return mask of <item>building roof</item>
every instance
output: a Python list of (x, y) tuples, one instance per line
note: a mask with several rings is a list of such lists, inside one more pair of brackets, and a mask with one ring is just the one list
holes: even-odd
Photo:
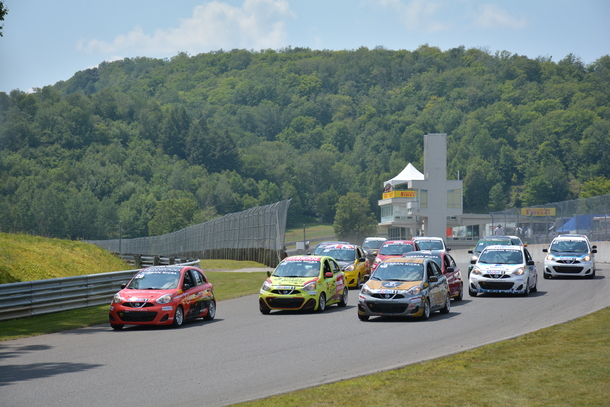
[(390, 186), (394, 186), (407, 183), (414, 180), (425, 180), (424, 174), (420, 173), (410, 162), (398, 175), (393, 178), (389, 180), (384, 182), (384, 189)]

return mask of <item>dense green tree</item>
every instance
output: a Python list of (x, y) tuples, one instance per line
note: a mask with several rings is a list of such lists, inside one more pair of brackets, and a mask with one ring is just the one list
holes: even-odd
[(373, 214), (367, 201), (358, 192), (352, 192), (340, 197), (336, 207), (336, 213), (333, 228), (336, 236), (341, 240), (354, 241), (362, 241), (364, 237), (368, 236), (375, 235), (377, 230), (377, 221)]

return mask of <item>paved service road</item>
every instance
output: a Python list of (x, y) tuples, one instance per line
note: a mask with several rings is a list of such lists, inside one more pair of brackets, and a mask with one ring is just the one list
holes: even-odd
[(0, 405), (4, 407), (27, 406), (93, 407), (98, 406), (221, 406), (389, 369), (473, 348), (567, 321), (610, 306), (610, 288), (607, 278), (609, 266), (601, 265), (594, 280), (542, 280), (539, 263), (539, 291), (527, 297), (489, 296), (470, 297), (466, 294), (462, 302), (452, 302), (451, 312), (445, 316), (435, 312), (428, 321), (371, 318), (369, 322), (358, 321), (356, 307), (358, 292), (351, 289), (348, 307), (331, 306), (322, 314), (275, 312), (265, 316), (259, 313), (256, 295), (219, 302), (216, 320), (209, 322), (195, 321), (179, 329), (127, 327), (122, 331), (115, 331), (104, 325), (0, 343)]

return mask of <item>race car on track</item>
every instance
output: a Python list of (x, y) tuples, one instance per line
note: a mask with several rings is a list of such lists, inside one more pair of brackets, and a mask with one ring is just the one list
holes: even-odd
[(415, 258), (393, 257), (382, 262), (368, 281), (362, 287), (359, 295), (358, 306), (358, 316), (360, 320), (366, 321), (372, 316), (420, 317), (425, 320), (429, 318), (432, 311), (438, 310), (442, 313), (449, 313), (451, 304), (448, 283), (439, 266), (432, 258)]
[(113, 329), (120, 330), (126, 325), (172, 325), (178, 327), (182, 325), (185, 320), (200, 318), (207, 320), (214, 319), (216, 312), (216, 301), (214, 295), (214, 287), (208, 280), (203, 271), (195, 267), (189, 266), (153, 266), (141, 270), (115, 295), (110, 306), (109, 316), (110, 324)]
[(329, 256), (335, 259), (345, 274), (346, 285), (351, 288), (360, 288), (362, 283), (368, 279), (371, 273), (369, 264), (366, 259), (364, 252), (361, 247), (349, 244), (339, 244), (335, 245), (326, 246), (320, 254), (325, 256)]
[(597, 245), (591, 245), (586, 235), (564, 234), (554, 238), (548, 249), (544, 247), (543, 252), (548, 253), (544, 260), (544, 267), (543, 276), (546, 280), (552, 277), (567, 276), (576, 276), (590, 278), (595, 278), (595, 258), (594, 254), (597, 253)]
[(452, 256), (445, 251), (439, 250), (420, 250), (422, 251), (408, 252), (402, 257), (414, 258), (421, 257), (430, 258), (436, 262), (447, 279), (451, 297), (456, 301), (461, 301), (463, 298), (463, 284), (461, 272)]
[(327, 305), (336, 304), (341, 307), (347, 306), (349, 288), (345, 284), (345, 276), (339, 265), (333, 258), (326, 256), (294, 256), (285, 258), (267, 278), (260, 289), (259, 300), (260, 313), (269, 314), (271, 310), (309, 310), (323, 312)]
[(523, 246), (507, 245), (492, 245), (485, 248), (481, 253), (474, 265), (469, 278), (469, 295), (475, 297), (480, 293), (501, 293), (520, 294), (526, 296), (531, 292), (537, 292), (537, 274), (535, 263), (527, 249)]
[(375, 259), (371, 268), (371, 270), (373, 273), (380, 263), (391, 257), (399, 257), (403, 256), (407, 252), (420, 250), (419, 246), (415, 241), (411, 240), (387, 240), (380, 246), (379, 251)]

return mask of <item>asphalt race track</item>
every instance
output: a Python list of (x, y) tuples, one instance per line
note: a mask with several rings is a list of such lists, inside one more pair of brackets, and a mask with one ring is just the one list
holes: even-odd
[(269, 315), (259, 314), (256, 295), (219, 302), (216, 319), (210, 322), (199, 321), (188, 323), (180, 329), (128, 327), (121, 331), (113, 331), (107, 324), (53, 334), (0, 343), (0, 405), (4, 407), (28, 406), (94, 407), (99, 406), (221, 406), (389, 369), (462, 351), (568, 321), (610, 306), (610, 286), (607, 281), (609, 266), (599, 264), (595, 280), (575, 279), (543, 280), (539, 263), (538, 292), (526, 297), (498, 296), (479, 296), (473, 299), (466, 293), (462, 302), (452, 302), (451, 312), (445, 316), (435, 312), (428, 321), (373, 318), (367, 322), (358, 321), (356, 307), (358, 291), (351, 289), (348, 307), (330, 306), (323, 314), (273, 312)]

